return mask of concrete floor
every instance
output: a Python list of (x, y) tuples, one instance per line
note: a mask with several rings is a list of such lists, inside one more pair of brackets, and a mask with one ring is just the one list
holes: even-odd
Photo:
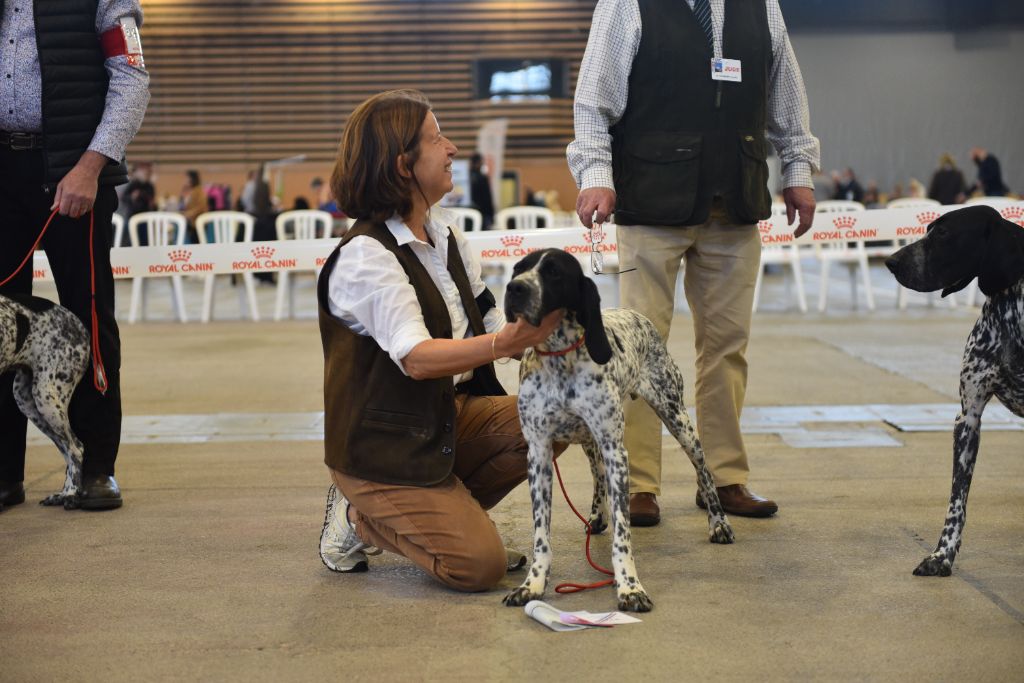
[[(705, 515), (694, 506), (693, 473), (678, 447), (666, 440), (662, 526), (633, 531), (638, 571), (656, 606), (639, 624), (565, 634), (553, 633), (500, 601), (521, 579), (510, 574), (498, 590), (466, 596), (442, 589), (400, 556), (375, 556), (366, 575), (335, 575), (322, 567), (316, 553), (327, 483), (320, 440), (271, 438), (266, 429), (245, 440), (194, 442), (168, 437), (157, 443), (125, 443), (117, 464), (126, 502), (120, 511), (93, 514), (38, 507), (34, 502), (61, 486), (60, 456), (43, 441), (29, 450), (26, 478), (29, 502), (0, 515), (0, 681), (105, 680), (600, 680), (1021, 680), (1024, 667), (1024, 462), (1019, 431), (984, 431), (963, 550), (950, 579), (921, 579), (910, 572), (938, 539), (949, 491), (952, 429), (903, 433), (880, 421), (819, 422), (812, 407), (955, 404), (960, 352), (978, 311), (925, 306), (921, 300), (899, 313), (888, 299), (873, 315), (840, 303), (827, 315), (789, 313), (782, 304), (758, 314), (750, 347), (749, 414), (800, 405), (799, 425), (805, 432), (883, 433), (895, 446), (794, 447), (776, 432), (749, 432), (753, 489), (780, 502), (780, 513), (771, 520), (732, 519), (738, 541), (729, 547), (707, 543)], [(320, 412), (322, 357), (314, 319), (282, 323), (144, 324), (123, 327), (125, 414), (159, 424), (160, 416)], [(553, 582), (597, 579), (583, 557), (580, 525), (555, 494)], [(492, 515), (510, 547), (531, 547), (528, 491), (520, 486)], [(612, 589), (560, 597), (549, 588), (547, 601), (565, 610), (608, 611), (616, 607)], [(676, 319), (670, 346), (692, 388), (693, 358), (690, 320), (683, 311)], [(570, 451), (561, 463), (573, 500), (587, 504), (590, 477), (582, 453)], [(609, 561), (607, 536), (594, 540), (595, 560)], [(514, 367), (501, 368), (508, 387), (514, 384)], [(273, 289), (260, 288), (267, 313)], [(218, 310), (237, 311), (230, 299)]]

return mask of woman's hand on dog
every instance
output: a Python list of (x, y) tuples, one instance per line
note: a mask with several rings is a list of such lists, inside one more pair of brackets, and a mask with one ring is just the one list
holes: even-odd
[(497, 358), (510, 357), (519, 359), (525, 349), (539, 344), (548, 338), (561, 323), (565, 313), (565, 309), (558, 309), (546, 315), (541, 321), (539, 326), (533, 326), (522, 317), (517, 317), (516, 321), (508, 324), (498, 333), (494, 346)]

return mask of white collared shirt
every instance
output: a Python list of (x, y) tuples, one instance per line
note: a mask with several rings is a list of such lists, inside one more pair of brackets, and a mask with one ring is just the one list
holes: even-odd
[[(374, 238), (358, 235), (341, 248), (329, 280), (329, 310), (355, 333), (372, 337), (406, 375), (402, 361), (416, 345), (431, 339), (414, 288), (396, 257)], [(427, 271), (447, 305), (455, 339), (473, 337), (457, 287), (447, 269), (449, 232), (453, 234), (467, 274), (474, 297), (479, 296), (486, 287), (481, 278), (481, 267), (448, 211), (434, 206), (425, 226), (433, 245), (418, 239), (397, 215), (385, 222), (400, 246), (408, 244)], [(496, 332), (505, 326), (504, 316), (495, 307), (483, 318), (487, 332)], [(473, 377), (470, 371), (455, 377), (455, 384)]]

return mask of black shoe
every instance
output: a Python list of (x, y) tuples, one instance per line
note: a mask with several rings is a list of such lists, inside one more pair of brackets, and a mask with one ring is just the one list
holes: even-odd
[(25, 494), (23, 482), (11, 482), (0, 480), (0, 511), (4, 508), (20, 504), (25, 501)]
[(100, 475), (83, 478), (79, 498), (80, 508), (86, 510), (102, 510), (115, 509), (121, 507), (123, 503), (119, 487), (113, 476)]

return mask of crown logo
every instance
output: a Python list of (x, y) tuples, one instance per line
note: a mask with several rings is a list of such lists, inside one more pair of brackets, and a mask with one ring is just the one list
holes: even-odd
[(500, 238), (501, 243), (506, 247), (517, 247), (521, 245), (524, 239), (524, 236), (516, 236), (511, 235), (507, 236), (504, 236)]
[(584, 240), (589, 243), (596, 240), (592, 239), (595, 237), (597, 242), (603, 242), (606, 236), (605, 232), (601, 229), (595, 228), (596, 229), (584, 231)]
[(773, 224), (770, 220), (760, 220), (757, 225), (759, 232), (762, 236), (767, 236), (771, 232)]
[(191, 256), (191, 251), (184, 249), (179, 249), (168, 252), (168, 256), (172, 262), (186, 262), (190, 260)]
[(1003, 209), (1000, 213), (1006, 219), (1024, 226), (1024, 207), (1018, 206), (1011, 206)]
[(857, 222), (857, 218), (846, 216), (842, 216), (834, 219), (833, 222), (834, 226), (839, 229), (849, 229), (855, 227)]
[(920, 225), (927, 225), (939, 218), (941, 214), (937, 212), (933, 211), (926, 211), (919, 213), (916, 217)]
[(271, 247), (261, 246), (252, 249), (251, 253), (255, 259), (271, 258), (274, 254), (276, 250)]

